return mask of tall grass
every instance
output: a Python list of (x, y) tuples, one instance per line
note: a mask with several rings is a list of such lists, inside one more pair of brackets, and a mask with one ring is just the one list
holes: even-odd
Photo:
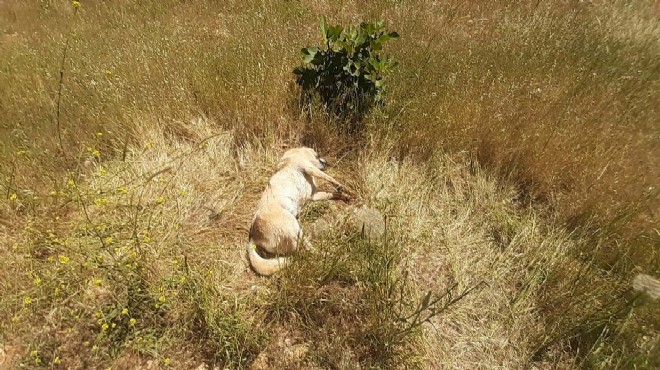
[[(438, 27), (431, 29), (426, 46), (411, 58), (427, 60), (420, 68), (403, 71), (397, 102), (388, 115), (394, 117), (395, 131), (401, 132), (400, 145), (403, 151), (417, 153), (422, 158), (437, 149), (457, 151), (468, 150), (476, 154), (480, 162), (519, 184), (522, 200), (547, 203), (557, 216), (570, 227), (587, 227), (595, 245), (601, 241), (604, 246), (597, 259), (606, 269), (622, 264), (650, 269), (658, 267), (658, 235), (653, 230), (657, 218), (659, 173), (654, 159), (660, 151), (657, 134), (660, 66), (658, 62), (657, 24), (643, 16), (658, 10), (644, 4), (597, 6), (573, 4), (562, 7), (540, 5), (532, 8), (517, 6), (456, 7), (436, 13)], [(635, 26), (640, 33), (628, 31)]]
[[(38, 2), (0, 2), (0, 214), (0, 339), (11, 366), (83, 368), (107, 366), (130, 368), (150, 361), (178, 368), (197, 367), (201, 362), (228, 367), (330, 367), (371, 366), (412, 368), (653, 367), (658, 365), (658, 303), (641, 301), (629, 287), (635, 273), (660, 274), (660, 241), (657, 229), (660, 83), (658, 8), (654, 2), (383, 2), (327, 1), (273, 2), (233, 1), (83, 2), (77, 13), (70, 2), (49, 0)], [(397, 244), (351, 240), (348, 209), (333, 204), (316, 211), (331, 230), (315, 237), (322, 260), (303, 255), (277, 279), (257, 279), (244, 267), (243, 244), (253, 207), (284, 145), (311, 144), (335, 160), (334, 174), (355, 191), (358, 201), (387, 214)], [(337, 134), (322, 113), (304, 116), (296, 108), (293, 67), (299, 64), (297, 49), (317, 42), (318, 15), (343, 24), (382, 18), (403, 37), (388, 50), (401, 64), (389, 81), (385, 107), (366, 117), (367, 130), (360, 142)], [(404, 325), (393, 313), (410, 312), (429, 290), (441, 292), (455, 284), (461, 293), (483, 281), (488, 283), (431, 320), (397, 338)], [(400, 307), (382, 293), (404, 275), (409, 279)], [(317, 220), (303, 220), (305, 229), (313, 229)]]

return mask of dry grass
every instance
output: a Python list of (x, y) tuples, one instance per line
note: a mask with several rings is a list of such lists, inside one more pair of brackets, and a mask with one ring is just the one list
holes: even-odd
[[(84, 2), (78, 12), (66, 1), (18, 2), (0, 1), (0, 249), (0, 367), (57, 368), (196, 368), (200, 365), (240, 368), (652, 368), (660, 363), (658, 305), (632, 292), (630, 278), (640, 272), (656, 276), (660, 273), (658, 230), (658, 106), (660, 86), (658, 7), (654, 2), (524, 4), (443, 2), (292, 2), (214, 1)], [(381, 16), (403, 36), (389, 48), (402, 65), (389, 81), (389, 105), (367, 118), (367, 130), (359, 140), (338, 136), (320, 113), (308, 122), (297, 112), (291, 70), (298, 62), (297, 49), (317, 41), (316, 19), (321, 14), (343, 24)], [(303, 221), (306, 230), (314, 230), (318, 252), (299, 256), (293, 266), (274, 279), (260, 279), (247, 269), (243, 247), (253, 207), (282, 150), (282, 144), (313, 144), (335, 162), (334, 174), (356, 192), (358, 202), (386, 214), (389, 239), (362, 239), (350, 220), (355, 205), (333, 204), (309, 208)], [(429, 290), (435, 298), (453, 286), (453, 296), (479, 286), (421, 326), (396, 318), (411, 314)]]

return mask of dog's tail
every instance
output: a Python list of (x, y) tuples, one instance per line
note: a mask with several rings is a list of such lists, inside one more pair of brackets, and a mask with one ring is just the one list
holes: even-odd
[(289, 263), (289, 259), (284, 257), (280, 257), (269, 259), (264, 258), (259, 255), (256, 250), (256, 245), (250, 242), (247, 246), (247, 251), (249, 258), (250, 263), (253, 269), (260, 275), (269, 276), (275, 273), (285, 266)]

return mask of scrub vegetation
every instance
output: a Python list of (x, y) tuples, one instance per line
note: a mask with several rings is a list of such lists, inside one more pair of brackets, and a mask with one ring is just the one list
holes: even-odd
[[(660, 277), (659, 187), (660, 183), (660, 7), (653, 1), (552, 1), (548, 2), (406, 1), (128, 1), (0, 0), (0, 368), (353, 369), (449, 369), (658, 368), (660, 364), (660, 304), (654, 279)], [(310, 204), (301, 219), (316, 249), (296, 256), (292, 265), (272, 278), (258, 278), (249, 268), (244, 254), (251, 214), (284, 148), (303, 144), (313, 146), (334, 165), (328, 171), (354, 193), (353, 203)], [(319, 102), (301, 107), (301, 89), (292, 70), (301, 65), (300, 49), (319, 46), (321, 16), (331, 25), (385, 24), (396, 40), (380, 45), (399, 64), (388, 63), (382, 102), (359, 114), (359, 130), (343, 130), (336, 112)], [(355, 213), (365, 209), (384, 218), (382, 233), (371, 233), (355, 222)]]

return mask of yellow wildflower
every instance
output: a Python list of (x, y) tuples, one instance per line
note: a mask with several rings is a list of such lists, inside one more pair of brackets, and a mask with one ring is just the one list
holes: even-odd
[(170, 359), (171, 358), (165, 358), (164, 362), (164, 366), (169, 366), (171, 362)]
[(132, 317), (129, 321), (129, 325), (132, 327), (134, 327), (137, 322), (137, 320), (133, 318)]
[(161, 197), (159, 197), (156, 199), (156, 203), (159, 204), (163, 204), (165, 202), (165, 198)]
[(103, 332), (104, 331), (107, 331), (109, 327), (110, 326), (106, 323), (104, 323), (101, 328)]
[(128, 315), (128, 311), (129, 312), (127, 308), (125, 308), (121, 311), (122, 315)]
[(59, 255), (58, 258), (59, 262), (63, 264), (70, 262), (70, 258), (64, 255)]
[(108, 200), (107, 198), (97, 198), (99, 199), (95, 199), (94, 202), (95, 204), (100, 206), (103, 205), (107, 205), (109, 201)]
[(34, 282), (35, 285), (38, 286), (41, 284), (42, 280), (38, 277), (36, 277), (33, 282)]
[(59, 364), (61, 363), (61, 359), (59, 357), (55, 357), (53, 360), (53, 364)]
[(97, 132), (96, 134), (97, 135), (95, 136), (99, 138), (103, 136), (103, 133), (101, 132)]
[(101, 167), (99, 171), (99, 175), (102, 176), (106, 175), (107, 174), (107, 170), (105, 168)]
[(32, 303), (32, 299), (29, 297), (25, 297), (24, 299), (24, 303), (26, 306), (31, 304)]
[(17, 198), (17, 194), (15, 193), (13, 193), (11, 194), (9, 199), (12, 201), (16, 200)]
[(112, 237), (106, 237), (105, 239), (105, 243), (108, 244), (113, 244), (114, 240)]
[(25, 150), (21, 150), (17, 151), (16, 155), (19, 156), (23, 156), (27, 153), (26, 152)]

